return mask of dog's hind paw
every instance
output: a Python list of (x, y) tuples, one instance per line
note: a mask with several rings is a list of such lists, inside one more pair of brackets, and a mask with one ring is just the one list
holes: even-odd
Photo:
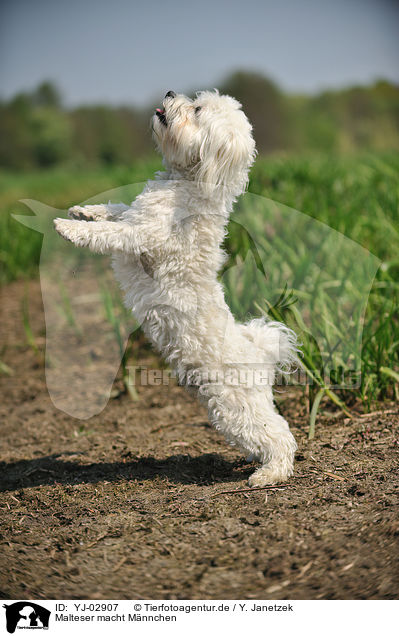
[(286, 481), (289, 476), (292, 475), (292, 469), (288, 471), (280, 466), (273, 467), (266, 465), (267, 466), (262, 466), (252, 474), (249, 478), (248, 483), (250, 487), (260, 487), (274, 484), (279, 483)]

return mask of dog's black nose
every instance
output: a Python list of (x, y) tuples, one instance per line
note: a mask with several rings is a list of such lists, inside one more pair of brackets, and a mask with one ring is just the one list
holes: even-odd
[(176, 97), (176, 93), (173, 91), (168, 91), (165, 96), (165, 100), (167, 98), (174, 98)]

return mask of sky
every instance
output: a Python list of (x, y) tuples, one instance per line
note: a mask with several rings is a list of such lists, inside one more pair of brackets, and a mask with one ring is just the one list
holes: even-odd
[(399, 83), (399, 2), (392, 0), (169, 0), (162, 1), (103, 0), (0, 0), (0, 98), (8, 98), (18, 92), (32, 89), (45, 79), (53, 80), (60, 89), (66, 105), (100, 102), (141, 106), (156, 102), (169, 90), (183, 92), (217, 87), (228, 74), (238, 69), (257, 71), (273, 79), (287, 92), (313, 93), (326, 89), (369, 83), (378, 78), (385, 78)]

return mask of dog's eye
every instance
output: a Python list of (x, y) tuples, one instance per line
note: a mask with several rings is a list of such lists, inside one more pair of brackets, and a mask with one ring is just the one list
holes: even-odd
[(201, 106), (197, 106), (195, 109), (195, 114), (196, 114), (200, 113), (198, 112), (201, 111), (202, 107)]

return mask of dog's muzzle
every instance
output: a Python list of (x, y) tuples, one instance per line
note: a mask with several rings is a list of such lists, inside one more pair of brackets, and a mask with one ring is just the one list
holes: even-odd
[(165, 109), (163, 108), (157, 108), (155, 112), (156, 112), (156, 115), (161, 123), (165, 126), (167, 126), (167, 122), (165, 114)]
[[(156, 115), (160, 121), (164, 126), (167, 126), (167, 121), (164, 107), (160, 108), (156, 108)], [(172, 99), (176, 97), (176, 93), (173, 91), (168, 91), (165, 96), (164, 100), (168, 99)]]

